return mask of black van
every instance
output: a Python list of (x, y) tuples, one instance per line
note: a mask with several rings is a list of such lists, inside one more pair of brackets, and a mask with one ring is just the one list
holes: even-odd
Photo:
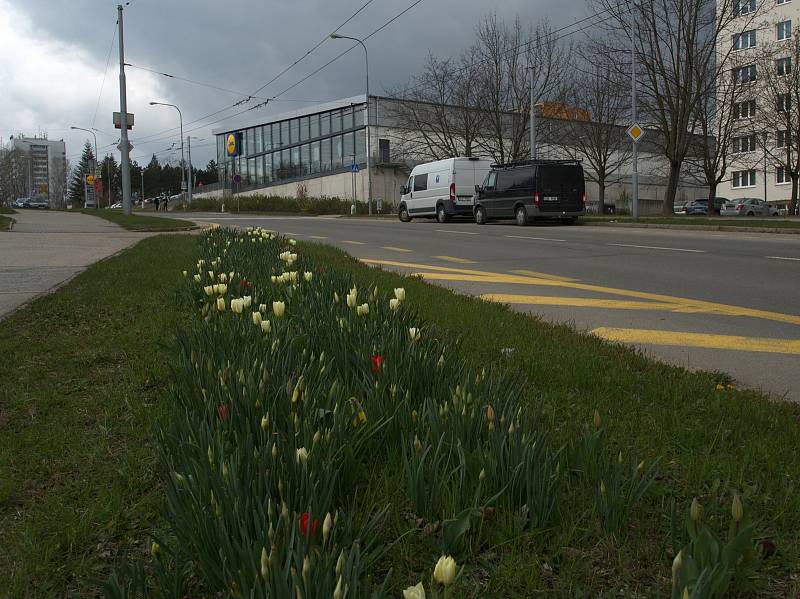
[(569, 160), (538, 160), (519, 163), (492, 165), (492, 169), (486, 177), (482, 187), (476, 186), (473, 213), (477, 224), (483, 224), (493, 219), (515, 219), (518, 225), (526, 225), (530, 220), (538, 218), (558, 219), (567, 222), (573, 222), (577, 216), (585, 215), (585, 186), (583, 169), (579, 161)]

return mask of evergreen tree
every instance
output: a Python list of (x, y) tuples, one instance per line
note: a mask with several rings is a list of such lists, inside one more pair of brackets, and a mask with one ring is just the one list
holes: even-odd
[(94, 157), (91, 143), (87, 140), (85, 143), (80, 162), (73, 169), (70, 181), (68, 194), (69, 200), (73, 207), (83, 207), (85, 199), (84, 190), (85, 178), (89, 173), (89, 163)]

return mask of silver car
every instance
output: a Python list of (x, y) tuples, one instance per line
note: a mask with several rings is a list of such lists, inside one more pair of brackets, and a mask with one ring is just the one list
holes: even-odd
[(725, 203), (720, 212), (721, 216), (776, 216), (780, 213), (777, 208), (758, 198), (738, 198)]

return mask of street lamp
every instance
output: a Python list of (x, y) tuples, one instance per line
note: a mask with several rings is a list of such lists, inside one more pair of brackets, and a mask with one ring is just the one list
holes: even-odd
[(182, 114), (179, 108), (174, 104), (152, 101), (150, 103), (151, 106), (157, 105), (173, 107), (178, 111), (179, 115), (180, 125), (181, 147), (181, 159), (182, 179), (183, 187), (188, 189), (186, 182), (185, 162), (184, 153), (183, 127), (182, 120)]
[[(96, 169), (97, 161), (99, 160), (97, 146), (97, 140), (96, 136), (95, 129), (89, 129), (75, 126), (71, 126), (70, 129), (75, 130), (79, 130), (83, 131), (88, 132), (93, 135), (94, 141), (94, 151), (95, 167), (94, 171), (91, 175), (96, 176)], [(96, 207), (99, 207), (99, 203), (97, 199), (95, 195)]]
[(330, 34), (330, 39), (345, 39), (354, 41), (361, 45), (365, 52), (366, 74), (366, 112), (367, 116), (366, 131), (367, 157), (368, 196), (368, 213), (372, 215), (372, 196), (373, 198), (371, 159), (370, 120), (369, 70), (368, 51), (363, 41), (357, 38), (342, 35), (335, 32)]

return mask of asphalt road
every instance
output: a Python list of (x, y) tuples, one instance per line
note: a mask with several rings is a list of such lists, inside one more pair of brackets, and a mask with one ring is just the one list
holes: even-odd
[(639, 347), (649, 355), (691, 369), (718, 370), (730, 373), (741, 385), (761, 389), (776, 397), (800, 401), (800, 235), (543, 225), (518, 227), (508, 222), (481, 226), (466, 222), (441, 224), (423, 219), (405, 225), (395, 220), (312, 217), (276, 217), (252, 215), (192, 214), (192, 220), (238, 226), (259, 226), (306, 240), (330, 243), (373, 265), (421, 274), (432, 282), (540, 315), (547, 320), (572, 323), (577, 329)]

